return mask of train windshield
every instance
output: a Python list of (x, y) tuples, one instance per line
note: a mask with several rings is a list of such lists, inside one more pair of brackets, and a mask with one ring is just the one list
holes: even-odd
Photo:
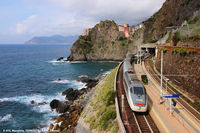
[(139, 95), (144, 95), (144, 91), (142, 87), (134, 87), (134, 94)]

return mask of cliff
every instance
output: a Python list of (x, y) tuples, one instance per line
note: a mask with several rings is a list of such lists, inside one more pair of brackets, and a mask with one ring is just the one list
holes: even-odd
[(134, 32), (130, 32), (130, 37), (126, 38), (124, 35), (124, 33), (119, 30), (119, 26), (113, 21), (102, 21), (98, 24), (91, 28), (86, 36), (79, 36), (79, 38), (73, 45), (71, 49), (71, 54), (68, 58), (69, 61), (84, 61), (97, 60), (95, 61), (104, 60), (123, 60), (125, 56), (128, 52), (134, 52), (140, 44), (152, 42), (155, 42), (160, 39), (166, 35), (167, 31), (166, 27), (176, 26), (180, 26), (186, 19), (188, 22), (193, 19), (194, 12), (200, 9), (200, 0), (166, 0), (166, 1), (158, 12), (157, 12), (147, 20), (143, 22), (143, 27), (138, 29)]
[(119, 27), (114, 21), (104, 20), (106, 21), (101, 21), (100, 23), (95, 25), (94, 27), (90, 29), (88, 35), (84, 36), (79, 36), (79, 38), (73, 45), (71, 49), (71, 54), (68, 58), (69, 61), (75, 61), (79, 60), (83, 61), (96, 60), (94, 61), (107, 60), (115, 60), (113, 61), (119, 60), (123, 60), (127, 52), (133, 52), (136, 48), (137, 44), (132, 41), (132, 38), (127, 38), (125, 37), (123, 32), (120, 32), (118, 27)]
[(144, 22), (145, 27), (144, 36), (144, 42), (149, 42), (153, 40), (158, 40), (166, 34), (166, 27), (175, 26), (180, 26), (185, 20), (189, 20), (193, 15), (193, 13), (199, 9), (200, 9), (200, 1), (198, 0), (166, 0), (161, 9), (147, 20), (147, 21)]

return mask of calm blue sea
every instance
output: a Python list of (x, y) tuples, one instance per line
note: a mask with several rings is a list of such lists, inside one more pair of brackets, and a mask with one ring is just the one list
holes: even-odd
[[(84, 87), (84, 84), (76, 81), (77, 77), (80, 75), (87, 75), (91, 77), (94, 77), (101, 73), (105, 74), (112, 70), (119, 63), (113, 62), (80, 62), (76, 63), (60, 62), (56, 62), (56, 59), (62, 56), (67, 57), (70, 53), (70, 45), (0, 45), (0, 132), (4, 129), (18, 129), (22, 130), (27, 129), (43, 129), (47, 128), (51, 118), (58, 115), (57, 113), (51, 111), (49, 104), (53, 99), (57, 99), (64, 100), (64, 96), (61, 96), (61, 92), (65, 90), (70, 87), (77, 89)], [(39, 106), (36, 104), (41, 102), (47, 102), (48, 104)], [(30, 103), (31, 99), (35, 101), (35, 104)], [(63, 81), (57, 82), (58, 77)]]

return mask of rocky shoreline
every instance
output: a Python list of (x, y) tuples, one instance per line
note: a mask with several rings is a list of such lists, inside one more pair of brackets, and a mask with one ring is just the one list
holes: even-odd
[(56, 112), (60, 114), (58, 117), (51, 119), (55, 122), (49, 125), (48, 132), (55, 133), (59, 132), (64, 133), (75, 133), (75, 129), (77, 125), (78, 120), (81, 113), (88, 102), (90, 98), (94, 91), (95, 90), (91, 88), (94, 88), (103, 77), (102, 75), (97, 76), (96, 78), (92, 79), (85, 75), (83, 75), (78, 77), (77, 81), (81, 82), (86, 83), (86, 88), (83, 88), (79, 90), (74, 90), (73, 88), (69, 88), (63, 92), (62, 91), (62, 95), (66, 97), (65, 99), (67, 100), (63, 101), (60, 101), (56, 99), (52, 100), (50, 104), (50, 106), (52, 110), (56, 110)]

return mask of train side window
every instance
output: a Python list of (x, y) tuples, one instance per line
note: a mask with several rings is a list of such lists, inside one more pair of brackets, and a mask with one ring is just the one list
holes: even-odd
[(133, 93), (132, 88), (130, 88), (131, 93)]

